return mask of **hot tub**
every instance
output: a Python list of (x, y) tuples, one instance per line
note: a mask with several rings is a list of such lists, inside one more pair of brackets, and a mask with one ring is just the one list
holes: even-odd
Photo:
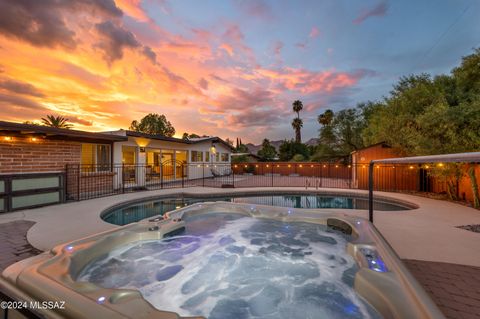
[(55, 247), (52, 251), (12, 265), (3, 272), (1, 284), (8, 294), (18, 300), (35, 301), (65, 301), (65, 309), (40, 309), (39, 313), (53, 317), (78, 318), (190, 318), (233, 319), (262, 318), (445, 318), (405, 267), (384, 239), (368, 221), (341, 213), (320, 213), (306, 210), (246, 204), (216, 202), (212, 203), (199, 203), (111, 231)]

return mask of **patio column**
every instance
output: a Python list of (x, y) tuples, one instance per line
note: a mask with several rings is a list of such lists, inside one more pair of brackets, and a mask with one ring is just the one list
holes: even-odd
[(138, 147), (136, 148), (137, 156), (137, 163), (135, 166), (135, 178), (136, 186), (141, 187), (145, 186), (146, 184), (146, 175), (147, 171), (146, 162), (146, 151), (145, 147)]

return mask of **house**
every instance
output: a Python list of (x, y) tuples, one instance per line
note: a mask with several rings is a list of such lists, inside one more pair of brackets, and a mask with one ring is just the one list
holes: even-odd
[(260, 156), (256, 155), (252, 153), (233, 153), (231, 154), (233, 161), (231, 162), (240, 162), (255, 163), (260, 161), (261, 160)]
[(0, 212), (61, 202), (69, 198), (80, 198), (79, 194), (83, 192), (102, 189), (115, 189), (127, 185), (144, 187), (153, 177), (165, 180), (192, 179), (211, 176), (216, 172), (209, 165), (221, 167), (225, 171), (230, 165), (232, 148), (228, 143), (217, 137), (210, 137), (188, 140), (123, 130), (111, 132), (89, 132), (36, 125), (0, 121)]

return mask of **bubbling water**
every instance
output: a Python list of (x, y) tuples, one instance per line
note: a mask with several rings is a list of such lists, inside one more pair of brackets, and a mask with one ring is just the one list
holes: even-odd
[(318, 224), (295, 222), (284, 222), (246, 217), (228, 213), (222, 214), (194, 215), (186, 218), (186, 231), (182, 235), (160, 240), (139, 242), (117, 249), (86, 267), (78, 277), (79, 281), (88, 281), (107, 288), (123, 288), (138, 289), (147, 301), (158, 309), (176, 312), (183, 316), (204, 316), (211, 319), (288, 318), (379, 318), (378, 314), (356, 294), (352, 287), (357, 267), (354, 261), (346, 252), (347, 236)]

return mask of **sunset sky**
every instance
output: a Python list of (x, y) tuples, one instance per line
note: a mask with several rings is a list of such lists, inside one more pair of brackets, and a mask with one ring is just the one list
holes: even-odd
[(394, 82), (402, 75), (424, 72), (435, 74), (447, 72), (460, 62), (461, 56), (472, 53), (472, 48), (480, 46), (480, 1), (473, 0), (411, 1), (346, 1), (218, 0), (214, 1), (184, 0), (10, 0), (0, 0), (0, 120), (20, 122), (37, 120), (48, 114), (59, 114), (71, 119), (76, 129), (97, 131), (127, 128), (133, 119), (139, 119), (150, 112), (165, 114), (177, 130), (177, 136), (185, 132), (233, 138), (241, 137), (244, 142), (259, 142), (265, 137), (273, 140), (293, 137), (291, 103), (296, 99), (302, 100), (306, 109), (300, 114), (304, 120), (303, 139), (316, 137), (318, 130), (317, 116), (327, 108), (338, 109), (355, 106), (360, 101), (380, 99), (389, 92)]

